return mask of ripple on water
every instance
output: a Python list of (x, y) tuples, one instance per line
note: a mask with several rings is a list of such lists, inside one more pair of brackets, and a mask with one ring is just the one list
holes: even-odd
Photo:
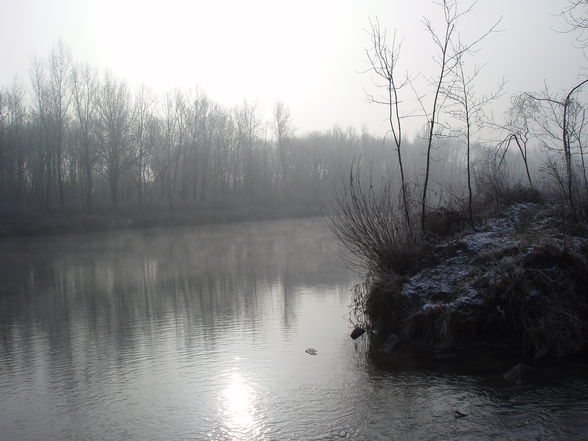
[[(354, 275), (334, 264), (324, 249), (337, 247), (319, 221), (282, 222), (160, 231), (53, 238), (45, 248), (42, 238), (33, 246), (13, 246), (10, 258), (15, 269), (10, 282), (20, 287), (13, 296), (1, 297), (0, 320), (0, 439), (52, 441), (82, 439), (90, 441), (129, 440), (275, 440), (562, 439), (587, 438), (588, 390), (585, 376), (567, 376), (546, 386), (513, 387), (498, 380), (421, 369), (391, 371), (375, 368), (355, 348), (346, 317)], [(318, 349), (315, 357), (303, 352), (308, 346)], [(469, 415), (456, 420), (455, 410)]]

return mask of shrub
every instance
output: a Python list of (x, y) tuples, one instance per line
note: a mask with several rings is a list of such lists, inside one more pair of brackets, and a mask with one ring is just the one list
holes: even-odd
[(334, 206), (327, 218), (332, 231), (356, 259), (353, 263), (368, 273), (375, 274), (403, 274), (412, 272), (418, 264), (424, 245), (420, 235), (402, 213), (398, 198), (393, 189), (392, 184), (386, 182), (376, 187), (371, 180), (366, 184), (362, 183), (357, 168), (352, 168), (347, 182), (340, 188), (336, 189)]

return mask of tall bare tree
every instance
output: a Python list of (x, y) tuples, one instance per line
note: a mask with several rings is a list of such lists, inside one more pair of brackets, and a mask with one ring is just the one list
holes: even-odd
[(464, 56), (467, 54), (459, 48), (454, 50), (454, 52), (460, 54), (457, 59), (457, 65), (452, 73), (453, 80), (449, 87), (444, 92), (446, 95), (455, 105), (449, 108), (449, 114), (463, 125), (463, 129), (459, 129), (457, 132), (463, 140), (466, 146), (466, 165), (468, 197), (468, 214), (470, 225), (475, 230), (473, 212), (473, 195), (472, 180), (471, 151), (474, 135), (475, 128), (482, 125), (484, 107), (499, 96), (503, 87), (503, 83), (498, 87), (497, 91), (485, 96), (478, 96), (476, 92), (475, 82), (481, 71), (481, 67), (475, 67), (471, 74), (466, 74), (464, 66)]
[(35, 59), (32, 65), (30, 75), (33, 91), (33, 110), (40, 126), (41, 138), (40, 155), (42, 159), (39, 163), (36, 173), (39, 177), (37, 181), (44, 181), (44, 185), (38, 185), (37, 191), (38, 195), (43, 201), (43, 205), (48, 208), (51, 202), (51, 192), (53, 181), (53, 175), (54, 153), (52, 143), (52, 127), (50, 117), (50, 102), (49, 91), (44, 65), (39, 59)]
[(436, 129), (440, 119), (440, 113), (446, 98), (442, 90), (450, 88), (447, 83), (451, 80), (451, 74), (456, 69), (462, 56), (474, 50), (477, 44), (497, 28), (500, 19), (486, 31), (470, 42), (464, 43), (456, 41), (458, 34), (458, 24), (464, 17), (472, 11), (477, 2), (475, 1), (461, 11), (458, 0), (442, 0), (439, 4), (442, 11), (443, 19), (441, 30), (436, 30), (430, 19), (424, 17), (423, 22), (438, 52), (433, 58), (437, 66), (437, 74), (429, 81), (433, 88), (433, 99), (428, 110), (424, 104), (422, 96), (416, 94), (427, 121), (427, 132), (426, 167), (421, 202), (421, 228), (424, 232), (426, 225), (426, 216), (428, 188), (430, 175), (431, 159), (431, 152), (436, 133)]
[(0, 90), (0, 195), (10, 201), (20, 201), (25, 192), (25, 171), (27, 154), (25, 150), (26, 119), (25, 92), (19, 81), (15, 80), (10, 88)]
[(207, 96), (200, 92), (196, 95), (189, 105), (188, 135), (190, 139), (192, 155), (193, 193), (193, 201), (204, 201), (207, 197), (208, 190), (211, 172), (209, 165), (210, 164), (211, 132), (212, 127), (211, 114), (211, 103)]
[(273, 117), (273, 130), (280, 162), (281, 177), (283, 194), (288, 198), (288, 188), (289, 190), (288, 178), (287, 149), (292, 132), (289, 110), (282, 101), (277, 101), (274, 106)]
[(70, 86), (71, 53), (65, 46), (62, 41), (59, 41), (56, 47), (52, 50), (49, 60), (49, 87), (50, 113), (54, 127), (54, 137), (55, 161), (59, 198), (59, 204), (63, 207), (65, 203), (64, 196), (64, 141), (68, 119), (68, 113), (71, 101)]
[[(254, 184), (255, 178), (254, 150), (259, 136), (260, 127), (260, 123), (258, 119), (256, 106), (244, 101), (242, 105), (235, 112), (235, 120), (237, 132), (237, 148), (239, 160), (241, 162), (240, 167), (235, 164), (242, 172), (242, 182), (247, 196), (249, 200), (253, 199)], [(235, 173), (233, 177), (238, 176), (239, 173)]]
[(527, 178), (530, 188), (534, 188), (529, 167), (529, 158), (528, 145), (530, 140), (533, 139), (533, 132), (532, 128), (533, 120), (532, 114), (533, 114), (534, 103), (525, 93), (512, 97), (505, 124), (492, 124), (506, 132), (506, 136), (502, 139), (498, 145), (499, 149), (503, 148), (502, 157), (499, 164), (501, 164), (506, 156), (510, 145), (514, 142), (516, 145), (524, 165)]
[(85, 203), (86, 209), (90, 209), (92, 205), (92, 198), (94, 190), (94, 177), (96, 164), (98, 159), (97, 154), (96, 141), (94, 138), (99, 89), (97, 74), (88, 64), (81, 66), (77, 66), (73, 68), (71, 74), (72, 90), (74, 109), (77, 124), (79, 155), (85, 182)]
[(106, 74), (101, 85), (98, 103), (97, 134), (100, 141), (100, 153), (104, 161), (110, 189), (111, 202), (114, 209), (118, 210), (119, 186), (121, 176), (133, 163), (136, 159), (130, 145), (131, 130), (134, 116), (130, 93), (127, 85), (124, 81), (117, 79), (110, 74)]
[(151, 92), (144, 86), (140, 86), (135, 96), (134, 111), (133, 140), (134, 144), (136, 160), (133, 167), (134, 171), (133, 176), (136, 181), (139, 207), (143, 206), (145, 195), (145, 187), (148, 175), (148, 161), (152, 151), (153, 145), (151, 136), (154, 128), (154, 121), (153, 108), (155, 104), (155, 99)]
[(396, 41), (396, 32), (393, 36), (392, 42), (388, 45), (386, 31), (380, 28), (379, 20), (370, 22), (371, 29), (369, 33), (371, 40), (371, 46), (366, 52), (371, 71), (375, 73), (382, 82), (378, 85), (385, 89), (384, 97), (375, 97), (370, 95), (370, 100), (375, 103), (383, 104), (387, 107), (389, 131), (392, 135), (397, 156), (401, 182), (401, 191), (405, 223), (408, 228), (412, 230), (408, 193), (402, 154), (402, 120), (406, 115), (401, 114), (399, 93), (409, 82), (408, 78), (398, 79), (398, 62), (400, 54), (401, 43)]
[(544, 134), (553, 141), (561, 145), (561, 150), (565, 171), (565, 191), (570, 207), (575, 214), (577, 212), (575, 203), (574, 190), (573, 153), (575, 141), (580, 138), (578, 134), (583, 126), (583, 107), (575, 96), (588, 81), (588, 79), (584, 79), (573, 86), (564, 97), (558, 97), (550, 92), (547, 87), (538, 95), (528, 93), (524, 95), (538, 104), (534, 117)]

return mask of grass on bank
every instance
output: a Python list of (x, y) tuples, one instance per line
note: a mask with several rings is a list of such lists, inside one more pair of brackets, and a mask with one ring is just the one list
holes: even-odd
[[(488, 256), (471, 256), (478, 268), (466, 277), (480, 295), (476, 304), (453, 304), (458, 293), (440, 293), (449, 297), (447, 301), (425, 306), (421, 297), (403, 294), (403, 286), (414, 274), (441, 261), (454, 257), (461, 250), (449, 239), (472, 229), (468, 225), (465, 205), (433, 210), (428, 213), (426, 233), (408, 227), (391, 186), (362, 185), (357, 175), (351, 174), (347, 184), (338, 192), (335, 207), (330, 217), (331, 228), (355, 258), (354, 262), (363, 272), (364, 280), (354, 288), (351, 317), (354, 324), (369, 331), (372, 352), (380, 349), (391, 335), (399, 336), (401, 343), (432, 349), (480, 346), (515, 347), (522, 354), (537, 358), (575, 354), (588, 350), (588, 245), (575, 250), (550, 240), (553, 233), (565, 237), (573, 233), (587, 239), (585, 220), (573, 215), (564, 205), (546, 203), (550, 208), (550, 217), (558, 226), (558, 232), (539, 230), (525, 236), (525, 225), (533, 221), (529, 219), (519, 219), (520, 238), (533, 244), (530, 249), (500, 249), (490, 262), (484, 261)], [(493, 186), (478, 199), (476, 224), (482, 225), (484, 218), (497, 214), (517, 202), (544, 203), (547, 197), (535, 190), (521, 186), (507, 187)], [(489, 263), (492, 267), (492, 277), (485, 275)]]

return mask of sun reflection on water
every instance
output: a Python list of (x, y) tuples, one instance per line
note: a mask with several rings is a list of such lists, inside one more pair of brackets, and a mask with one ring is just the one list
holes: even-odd
[(223, 425), (228, 433), (234, 440), (249, 439), (256, 439), (260, 436), (261, 428), (255, 417), (255, 390), (236, 366), (231, 371), (227, 373), (226, 382), (226, 386), (222, 391), (220, 397), (223, 414)]

